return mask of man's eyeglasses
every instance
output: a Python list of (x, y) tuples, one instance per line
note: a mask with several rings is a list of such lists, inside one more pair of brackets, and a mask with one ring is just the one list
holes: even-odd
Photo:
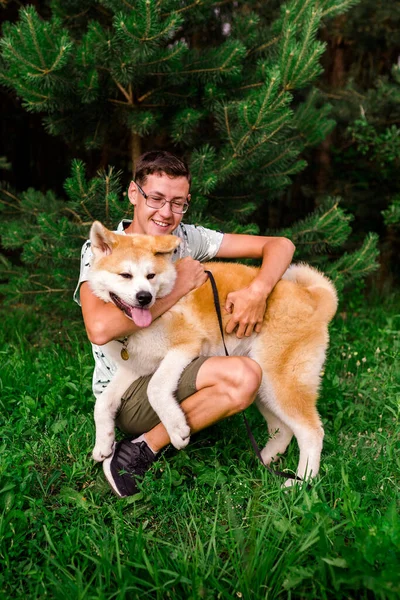
[(161, 209), (167, 202), (170, 204), (171, 211), (176, 214), (182, 214), (186, 213), (189, 207), (189, 203), (187, 201), (183, 202), (176, 200), (166, 200), (165, 198), (152, 196), (153, 195), (147, 195), (135, 181), (137, 187), (139, 191), (143, 196), (145, 200), (146, 205), (151, 208), (157, 209)]

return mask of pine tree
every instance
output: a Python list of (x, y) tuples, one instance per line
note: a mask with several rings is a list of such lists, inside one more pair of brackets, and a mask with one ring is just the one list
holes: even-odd
[[(32, 6), (20, 10), (19, 22), (2, 27), (0, 77), (3, 84), (15, 91), (28, 111), (41, 112), (48, 133), (63, 137), (70, 145), (101, 149), (105, 155), (118, 159), (115, 149), (129, 156), (132, 169), (141, 151), (155, 146), (168, 147), (187, 158), (193, 174), (191, 220), (226, 231), (255, 233), (270, 230), (269, 208), (280, 201), (292, 178), (306, 166), (302, 152), (320, 143), (334, 126), (329, 107), (313, 85), (321, 70), (320, 59), (326, 48), (316, 34), (330, 19), (355, 5), (359, 0), (291, 0), (264, 6), (255, 0), (230, 3), (202, 0), (196, 2), (139, 0), (131, 4), (117, 0), (51, 1), (50, 17), (42, 18)], [(6, 249), (22, 249), (21, 264), (17, 267), (6, 260), (5, 293), (10, 299), (24, 290), (45, 304), (63, 294), (56, 290), (69, 288), (77, 275), (77, 247), (86, 236), (90, 222), (96, 218), (112, 226), (126, 209), (121, 202), (121, 175), (108, 168), (87, 181), (83, 163), (74, 161), (71, 177), (65, 184), (68, 202), (30, 190), (19, 195), (4, 187), (0, 199), (3, 220), (2, 243)], [(335, 199), (326, 199), (312, 216), (284, 233), (294, 237), (299, 257), (311, 261), (315, 258), (340, 279), (341, 271), (346, 279), (374, 268), (376, 240), (367, 240), (366, 247), (347, 257), (345, 266), (330, 264), (326, 254), (341, 245), (350, 233), (349, 219)]]
[(338, 125), (319, 151), (323, 156), (324, 173), (318, 177), (322, 184), (317, 192), (343, 196), (342, 207), (351, 212), (355, 218), (353, 240), (359, 240), (371, 229), (380, 235), (381, 261), (380, 279), (391, 279), (399, 270), (397, 257), (399, 252), (400, 190), (398, 176), (400, 149), (399, 139), (400, 109), (398, 52), (400, 31), (400, 2), (377, 2), (373, 0), (364, 0), (346, 15), (336, 19), (328, 34), (322, 37), (328, 41), (331, 52), (323, 61), (327, 71), (319, 83), (321, 90), (333, 104), (332, 114)]
[(356, 143), (358, 150), (368, 159), (369, 167), (380, 171), (380, 177), (390, 184), (390, 195), (387, 199), (388, 208), (382, 212), (386, 225), (400, 227), (400, 184), (397, 176), (400, 164), (400, 65), (396, 64), (392, 68), (390, 76), (380, 77), (362, 100), (360, 115), (349, 129), (353, 139)]

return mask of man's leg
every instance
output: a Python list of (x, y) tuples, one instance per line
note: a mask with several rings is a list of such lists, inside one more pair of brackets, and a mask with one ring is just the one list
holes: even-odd
[[(244, 357), (211, 357), (203, 362), (196, 375), (195, 387), (197, 391), (181, 401), (181, 407), (184, 412), (192, 433), (197, 432), (221, 420), (244, 410), (254, 401), (261, 383), (262, 373), (260, 366), (250, 358)], [(169, 437), (164, 425), (161, 422), (132, 442), (125, 440), (117, 445), (114, 455), (104, 461), (103, 468), (108, 481), (116, 494), (121, 497), (134, 494), (137, 490), (135, 476), (141, 477), (154, 461), (157, 452), (170, 443)]]
[[(254, 361), (246, 357), (211, 357), (203, 363), (198, 372), (196, 382), (196, 393), (181, 402), (181, 407), (184, 412), (192, 433), (195, 433), (217, 422), (244, 410), (254, 401), (261, 383), (262, 372), (258, 364)], [(157, 452), (170, 443), (168, 433), (161, 422), (143, 436), (153, 451)]]

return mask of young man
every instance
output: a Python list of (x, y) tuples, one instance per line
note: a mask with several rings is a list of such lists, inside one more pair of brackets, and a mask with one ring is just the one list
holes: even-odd
[[(227, 334), (236, 331), (237, 337), (250, 336), (253, 331), (260, 332), (268, 296), (291, 262), (295, 247), (288, 239), (246, 235), (226, 234), (180, 223), (190, 204), (190, 173), (186, 164), (168, 152), (155, 151), (141, 155), (136, 168), (135, 179), (129, 186), (128, 197), (134, 208), (134, 220), (120, 222), (117, 231), (122, 234), (179, 235), (181, 243), (173, 257), (182, 259), (176, 264), (178, 274), (174, 290), (167, 296), (158, 300), (151, 309), (153, 319), (159, 317), (190, 291), (204, 284), (208, 280), (201, 262), (217, 258), (254, 258), (262, 260), (260, 271), (249, 287), (229, 294), (224, 308), (231, 316), (226, 328)], [(247, 408), (255, 399), (261, 380), (261, 370), (258, 364), (249, 357), (198, 357), (184, 370), (179, 383), (177, 394), (192, 434)], [(148, 402), (146, 391), (150, 377), (143, 377), (133, 383), (123, 396), (120, 410), (116, 421), (119, 428), (131, 438), (116, 444), (112, 455), (103, 462), (103, 470), (112, 489), (120, 498), (137, 493), (137, 480), (150, 468), (159, 451), (170, 442), (167, 432)], [(122, 340), (139, 329), (115, 304), (103, 302), (92, 293), (87, 281), (87, 275), (91, 260), (90, 242), (83, 247), (80, 277), (74, 300), (81, 304), (87, 334), (92, 344), (96, 366), (93, 381), (94, 392), (97, 397), (107, 385), (117, 367), (107, 359), (107, 349), (110, 344), (120, 344)]]

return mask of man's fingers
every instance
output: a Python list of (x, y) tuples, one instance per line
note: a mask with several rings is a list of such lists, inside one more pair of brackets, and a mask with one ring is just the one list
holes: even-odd
[(224, 309), (225, 307), (226, 312), (230, 314), (232, 312), (233, 304), (232, 302), (228, 301), (226, 301)]
[(236, 322), (234, 318), (231, 318), (228, 322), (225, 329), (226, 333), (228, 334), (232, 333), (237, 326), (238, 323)]
[[(243, 338), (243, 337), (248, 334), (246, 333), (248, 328), (249, 327), (247, 323), (240, 323), (240, 320), (234, 317), (232, 317), (229, 321), (225, 329), (226, 333), (230, 334), (231, 333), (237, 328), (236, 333), (236, 337), (239, 338)], [(252, 330), (252, 325), (251, 328)]]
[(228, 322), (225, 329), (226, 333), (231, 334), (237, 327), (236, 336), (239, 338), (245, 337), (249, 337), (254, 333), (260, 333), (262, 328), (262, 322), (252, 323), (245, 322), (241, 323), (239, 318), (235, 318), (234, 315)]
[(239, 324), (239, 326), (236, 332), (236, 337), (240, 339), (241, 339), (245, 336), (246, 328), (247, 330), (247, 325), (245, 324)]
[(250, 337), (252, 334), (254, 330), (254, 325), (252, 324), (253, 325), (248, 325), (246, 328), (245, 335), (246, 337)]

